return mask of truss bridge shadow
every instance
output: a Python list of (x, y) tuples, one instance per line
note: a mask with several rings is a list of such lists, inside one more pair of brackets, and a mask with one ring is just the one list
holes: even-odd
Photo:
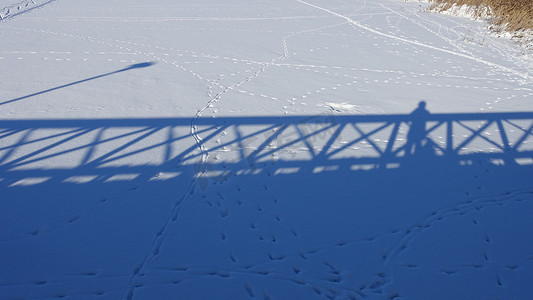
[[(276, 164), (275, 174), (306, 172), (316, 173), (321, 171), (396, 168), (418, 164), (428, 165), (441, 161), (455, 165), (468, 165), (480, 160), (502, 165), (527, 165), (533, 163), (533, 112), (502, 113), (429, 114), (419, 109), (408, 115), (331, 115), (276, 117), (231, 117), (191, 119), (187, 118), (136, 119), (52, 120), (0, 120), (0, 175), (3, 179), (3, 189), (49, 182), (75, 182), (79, 184), (97, 181), (104, 182), (128, 178), (149, 179), (178, 165), (195, 167), (194, 172), (201, 177), (209, 177), (218, 172), (260, 174), (262, 163)], [(191, 132), (191, 126), (210, 156), (202, 164), (201, 159), (205, 153), (201, 152)]]
[[(57, 120), (0, 120), (0, 251), (8, 257), (0, 273), (0, 278), (6, 278), (1, 289), (8, 298), (55, 298), (54, 288), (74, 291), (77, 296), (105, 293), (113, 299), (136, 292), (137, 285), (153, 293), (163, 284), (182, 293), (186, 287), (175, 283), (193, 279), (205, 286), (233, 286), (243, 299), (264, 279), (273, 290), (296, 294), (279, 294), (280, 298), (315, 297), (317, 289), (333, 291), (341, 295), (382, 293), (386, 282), (394, 284), (394, 276), (380, 271), (395, 266), (396, 257), (411, 250), (415, 258), (426, 255), (408, 247), (420, 232), (433, 228), (434, 223), (474, 214), (494, 206), (512, 211), (513, 206), (531, 199), (533, 164), (533, 112), (431, 114), (422, 102), (411, 114), (381, 115), (252, 116), (248, 117)], [(338, 273), (353, 279), (348, 282), (316, 279), (316, 289), (299, 290), (307, 285), (293, 285), (301, 279), (290, 262), (297, 264), (297, 269), (323, 270), (322, 278), (329, 278), (333, 266), (326, 261), (342, 266)], [(462, 274), (440, 278), (449, 258), (443, 258), (441, 269), (421, 277), (468, 281), (475, 286), (480, 279), (487, 288), (487, 297), (503, 291), (500, 281), (484, 281), (488, 276), (472, 276), (470, 272), (482, 272), (482, 267)], [(218, 270), (229, 270), (227, 274), (265, 273), (264, 267), (275, 269), (284, 280), (254, 278), (254, 287), (244, 275), (225, 282), (231, 275), (216, 277)], [(514, 248), (525, 258), (533, 246), (521, 241)], [(486, 240), (503, 247), (487, 236), (474, 236), (478, 231), (470, 229), (468, 241)], [(468, 246), (462, 240), (461, 248), (467, 247), (486, 259), (486, 252), (476, 244)], [(448, 235), (428, 235), (437, 241), (447, 241)], [(530, 262), (523, 262), (519, 270), (531, 270)], [(512, 217), (512, 222), (529, 222), (527, 218)], [(477, 225), (480, 215), (467, 224)], [(401, 275), (406, 269), (401, 266), (395, 272)], [(455, 258), (450, 268), (460, 265)], [(346, 287), (367, 287), (354, 290)]]

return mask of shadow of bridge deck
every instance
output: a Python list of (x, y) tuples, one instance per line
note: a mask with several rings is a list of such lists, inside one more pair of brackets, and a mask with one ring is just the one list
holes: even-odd
[[(94, 286), (98, 291), (108, 289), (110, 277), (121, 295), (145, 285), (144, 269), (159, 290), (162, 283), (177, 288), (176, 282), (193, 279), (211, 286), (218, 277), (211, 271), (228, 268), (245, 276), (222, 282), (246, 287), (255, 268), (271, 287), (274, 278), (265, 276), (264, 266), (288, 271), (277, 289), (285, 290), (302, 277), (289, 265), (294, 262), (324, 272), (322, 278), (328, 278), (333, 268), (327, 261), (340, 260), (341, 274), (350, 274), (347, 281), (315, 280), (317, 285), (342, 290), (351, 285), (362, 295), (380, 294), (395, 277), (414, 272), (413, 268), (397, 267), (399, 255), (409, 249), (417, 259), (426, 255), (410, 244), (416, 237), (430, 245), (428, 252), (435, 252), (436, 241), (443, 245), (444, 267), (461, 265), (452, 254), (455, 248), (470, 249), (488, 266), (473, 271), (484, 272), (495, 265), (487, 260), (487, 250), (478, 248), (478, 243), (497, 241), (482, 230), (454, 226), (452, 235), (438, 230), (422, 236), (433, 224), (497, 205), (504, 213), (486, 224), (503, 224), (518, 220), (529, 224), (528, 206), (517, 207), (526, 212), (507, 219), (506, 206), (531, 200), (531, 174), (533, 170), (533, 113), (431, 114), (420, 107), (412, 113), (399, 115), (318, 115), (314, 116), (56, 120), (0, 120), (0, 197), (2, 228), (0, 242), (11, 254), (6, 273), (9, 278), (23, 266), (24, 273), (42, 276), (15, 287), (42, 293), (41, 278), (67, 286)], [(483, 281), (493, 295), (503, 287), (484, 276), (473, 276), (469, 268), (461, 275), (446, 276), (445, 280)], [(23, 255), (27, 243), (38, 249), (54, 249), (53, 254)], [(450, 242), (457, 237), (457, 228), (473, 237), (468, 245), (459, 237), (460, 246)], [(36, 272), (32, 259), (51, 262), (54, 267)], [(93, 253), (100, 253), (122, 262), (123, 278), (115, 265)], [(531, 253), (523, 241), (532, 239), (526, 236), (512, 252)], [(432, 279), (444, 280), (442, 267), (436, 274), (424, 270)], [(212, 262), (215, 267), (202, 274), (205, 262)], [(530, 270), (530, 260), (521, 266), (519, 270)], [(396, 272), (385, 275), (382, 271), (389, 266)], [(173, 270), (157, 267), (161, 260)], [(220, 185), (233, 175), (240, 178)], [(61, 274), (83, 274), (83, 276), (57, 276)], [(240, 267), (247, 260), (257, 263)], [(480, 226), (475, 216), (471, 225)], [(510, 232), (530, 232), (513, 228)], [(49, 241), (61, 241), (61, 247)], [(172, 226), (179, 220), (183, 226)]]
[[(383, 115), (354, 115), (276, 116), (201, 118), (96, 119), (76, 120), (63, 119), (21, 120), (0, 120), (0, 176), (4, 181), (13, 183), (26, 178), (40, 177), (55, 181), (63, 181), (73, 176), (92, 176), (96, 180), (105, 180), (118, 174), (134, 174), (151, 177), (173, 164), (196, 165), (196, 170), (208, 176), (208, 171), (221, 169), (234, 171), (248, 169), (259, 172), (258, 162), (275, 161), (278, 168), (292, 168), (292, 173), (331, 167), (335, 170), (356, 169), (361, 166), (396, 168), (413, 161), (425, 164), (441, 160), (454, 164), (468, 164), (475, 160), (484, 160), (502, 164), (531, 164), (533, 156), (533, 112), (431, 114), (427, 111), (421, 114), (416, 112), (409, 114)], [(208, 152), (220, 154), (212, 156), (199, 167), (202, 153), (194, 139), (191, 128), (197, 128), (195, 132)]]

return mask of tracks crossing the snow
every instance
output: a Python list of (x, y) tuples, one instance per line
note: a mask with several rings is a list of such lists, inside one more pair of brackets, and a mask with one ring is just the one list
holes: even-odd
[[(183, 292), (198, 282), (215, 288), (221, 283), (243, 298), (361, 298), (373, 296), (392, 299), (412, 294), (399, 283), (405, 274), (420, 274), (447, 282), (468, 281), (489, 271), (496, 274), (483, 282), (495, 292), (508, 292), (521, 274), (528, 274), (532, 264), (525, 247), (516, 258), (500, 255), (506, 244), (499, 228), (489, 221), (497, 209), (509, 214), (532, 207), (529, 186), (508, 182), (508, 170), (527, 175), (531, 141), (530, 119), (512, 120), (513, 114), (502, 114), (497, 121), (484, 119), (479, 112), (524, 107), (533, 95), (526, 63), (516, 65), (504, 43), (487, 46), (488, 51), (464, 40), (465, 24), (425, 14), (403, 2), (341, 1), (334, 9), (311, 1), (282, 1), (264, 6), (234, 5), (147, 6), (72, 8), (61, 7), (47, 15), (28, 16), (33, 22), (26, 24), (10, 10), (0, 28), (2, 37), (10, 41), (30, 37), (48, 49), (38, 49), (31, 43), (8, 43), (0, 51), (0, 64), (14, 76), (7, 76), (9, 98), (0, 100), (0, 112), (11, 119), (49, 117), (50, 127), (0, 128), (0, 188), (10, 193), (8, 199), (19, 198), (43, 187), (88, 187), (77, 204), (68, 192), (45, 198), (47, 204), (65, 207), (65, 213), (38, 219), (45, 207), (23, 203), (39, 222), (11, 226), (14, 232), (2, 232), (1, 246), (47, 241), (84, 228), (97, 227), (111, 243), (119, 239), (131, 253), (116, 273), (108, 265), (82, 266), (74, 272), (35, 271), (37, 279), (8, 281), (2, 287), (14, 292), (24, 286), (43, 297), (94, 296), (135, 299), (164, 289)], [(401, 154), (413, 121), (406, 115), (422, 100), (437, 111), (461, 104), (456, 95), (472, 101), (470, 119), (453, 118), (428, 122), (427, 147), (409, 159)], [(462, 236), (441, 234), (459, 224), (471, 230), (472, 243), (467, 246), (475, 263), (459, 265), (445, 259), (439, 267), (421, 259), (426, 242), (459, 241)], [(17, 76), (17, 66), (44, 66), (50, 70), (90, 70), (87, 79), (145, 61), (159, 63), (143, 72), (124, 72), (106, 81), (55, 80), (62, 89), (54, 89), (53, 81), (33, 73), (31, 86)], [(109, 222), (104, 230), (98, 223), (113, 214), (124, 221), (120, 224)], [(85, 121), (73, 121), (67, 126), (59, 119), (84, 115)], [(98, 92), (99, 98), (83, 103), (85, 91)], [(64, 287), (66, 282), (77, 282), (81, 288), (72, 292)], [(413, 197), (407, 186), (421, 187), (420, 195)], [(128, 224), (137, 235), (132, 238), (121, 224)], [(385, 177), (390, 189), (375, 185)], [(473, 39), (483, 39), (482, 33), (473, 32)], [(149, 90), (161, 86), (168, 92)], [(122, 93), (113, 93), (115, 83)], [(454, 183), (454, 192), (445, 186)]]

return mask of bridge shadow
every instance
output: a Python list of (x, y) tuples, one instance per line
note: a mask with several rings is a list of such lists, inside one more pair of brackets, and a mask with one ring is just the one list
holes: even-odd
[[(356, 184), (378, 190), (403, 183), (402, 189), (422, 190), (428, 187), (448, 186), (455, 189), (450, 183), (466, 174), (478, 178), (492, 173), (493, 184), (500, 187), (508, 180), (516, 180), (516, 176), (504, 177), (520, 170), (530, 170), (533, 163), (533, 112), (430, 114), (422, 103), (413, 113), (402, 115), (341, 115), (325, 114), (316, 116), (191, 118), (58, 120), (0, 120), (0, 185), (5, 203), (22, 199), (54, 198), (61, 202), (65, 210), (86, 201), (71, 201), (66, 199), (92, 198), (86, 202), (91, 203), (149, 186), (162, 197), (188, 192), (192, 181), (195, 191), (209, 195), (211, 188), (229, 181), (238, 182), (246, 177), (261, 182), (273, 177), (292, 178), (304, 186), (321, 186), (335, 182), (346, 186)], [(476, 185), (476, 189), (464, 192), (465, 197), (480, 195), (479, 185), (465, 179), (470, 185)], [(191, 127), (196, 127), (197, 139), (201, 140), (203, 152), (191, 134)], [(341, 186), (333, 193), (340, 198), (345, 194)]]
[[(336, 249), (325, 245), (344, 245), (347, 240), (372, 240), (386, 232), (395, 238), (396, 228), (408, 228), (408, 234), (426, 227), (411, 227), (414, 221), (440, 214), (439, 208), (450, 207), (446, 214), (466, 214), (502, 200), (480, 200), (492, 196), (530, 189), (533, 161), (533, 112), (430, 114), (422, 102), (413, 113), (390, 115), (337, 115), (248, 117), (58, 120), (0, 120), (0, 193), (1, 219), (0, 243), (17, 243), (40, 237), (52, 236), (71, 225), (101, 247), (128, 252), (131, 257), (122, 264), (116, 263), (112, 273), (131, 273), (132, 266), (144, 261), (136, 270), (150, 269), (159, 275), (156, 262), (160, 259), (178, 269), (197, 264), (204, 265), (206, 256), (213, 260), (224, 253), (228, 237), (241, 246), (234, 249), (229, 257), (220, 258), (220, 264), (233, 270), (239, 261), (262, 261), (257, 257), (266, 257), (269, 264), (281, 263), (280, 253), (293, 253), (295, 257), (321, 249)], [(403, 244), (377, 244), (369, 255), (381, 256), (382, 268), (405, 248)], [(5, 267), (14, 278), (26, 276), (11, 271), (51, 275), (46, 268), (36, 270), (32, 259), (22, 264), (15, 259)], [(106, 273), (106, 263), (90, 257), (78, 263), (80, 269), (94, 270), (95, 265)], [(202, 240), (191, 234), (172, 233), (174, 222), (184, 223), (180, 230), (202, 231)], [(54, 272), (72, 273), (68, 262), (77, 258), (67, 256)], [(301, 239), (283, 248), (276, 248), (280, 236), (284, 239)], [(195, 245), (193, 249), (203, 249), (201, 257), (175, 245)], [(70, 245), (83, 253), (88, 242)], [(132, 250), (143, 239), (155, 242)], [(271, 228), (259, 234), (258, 227), (262, 222)], [(268, 241), (270, 246), (251, 246)], [(130, 282), (143, 279), (134, 274)], [(211, 236), (209, 226), (218, 227)], [(255, 268), (251, 263), (245, 271)]]
[[(59, 120), (0, 120), (0, 167), (3, 189), (53, 183), (100, 184), (117, 181), (130, 181), (141, 182), (160, 177), (168, 170), (177, 167), (190, 168), (188, 176), (195, 177), (203, 189), (208, 187), (208, 181), (234, 174), (260, 175), (264, 170), (261, 166), (273, 166), (275, 175), (294, 174), (309, 176), (323, 172), (345, 172), (361, 170), (431, 168), (440, 164), (448, 166), (468, 166), (477, 161), (502, 166), (527, 166), (533, 163), (533, 112), (430, 114), (423, 103), (412, 113), (405, 115), (341, 115), (325, 114), (316, 116), (191, 118)], [(207, 161), (191, 133), (191, 126), (198, 127), (197, 136), (209, 154)]]
[[(4, 178), (12, 183), (28, 178), (46, 177), (50, 181), (63, 182), (74, 176), (93, 176), (96, 181), (104, 181), (119, 173), (138, 174), (138, 178), (149, 178), (170, 166), (180, 165), (197, 167), (198, 176), (210, 177), (208, 170), (226, 169), (229, 173), (247, 170), (256, 175), (261, 172), (259, 165), (266, 162), (273, 163), (280, 169), (291, 168), (297, 173), (314, 172), (323, 167), (328, 170), (398, 168), (415, 164), (428, 165), (439, 161), (454, 165), (467, 165), (480, 160), (502, 165), (530, 165), (533, 152), (533, 113), (526, 112), (510, 113), (486, 113), (430, 114), (421, 103), (418, 109), (407, 115), (361, 115), (353, 116), (326, 114), (317, 116), (190, 118), (62, 120), (0, 120), (0, 170)], [(199, 162), (203, 155), (191, 134), (191, 125), (199, 128), (197, 134), (209, 154), (208, 161)]]

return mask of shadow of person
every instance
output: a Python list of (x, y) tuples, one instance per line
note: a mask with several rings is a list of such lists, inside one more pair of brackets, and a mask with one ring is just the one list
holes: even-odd
[(414, 154), (421, 151), (424, 147), (425, 141), (427, 140), (426, 133), (426, 123), (430, 113), (426, 108), (426, 101), (420, 101), (418, 106), (409, 116), (411, 120), (410, 124), (410, 128), (407, 134), (407, 141), (405, 149), (406, 156)]

